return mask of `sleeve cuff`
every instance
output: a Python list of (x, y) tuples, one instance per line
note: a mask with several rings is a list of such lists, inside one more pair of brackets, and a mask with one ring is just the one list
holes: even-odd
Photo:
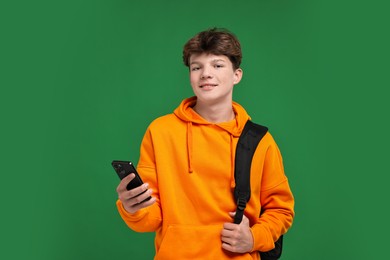
[(126, 211), (126, 210), (123, 206), (122, 202), (118, 199), (116, 203), (118, 210), (123, 219), (133, 221), (137, 221), (141, 219), (145, 214), (145, 210), (143, 209), (141, 209), (134, 213), (130, 213)]
[(253, 238), (253, 245), (252, 252), (257, 251), (266, 252), (271, 250), (275, 247), (273, 239), (270, 233), (265, 228), (265, 227), (260, 224), (256, 224), (250, 228)]

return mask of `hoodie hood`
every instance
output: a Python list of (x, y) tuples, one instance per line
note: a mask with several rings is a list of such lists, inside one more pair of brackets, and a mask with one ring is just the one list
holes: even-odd
[(187, 123), (187, 144), (188, 168), (188, 173), (193, 173), (192, 157), (193, 153), (193, 140), (194, 138), (192, 132), (193, 125), (211, 125), (218, 126), (222, 131), (226, 131), (230, 136), (230, 154), (231, 176), (231, 185), (232, 189), (235, 185), (234, 174), (234, 162), (235, 156), (234, 152), (235, 150), (234, 143), (233, 139), (239, 137), (246, 123), (250, 118), (244, 108), (236, 102), (232, 102), (232, 107), (235, 114), (234, 122), (212, 123), (207, 121), (194, 111), (192, 107), (196, 104), (196, 97), (192, 97), (184, 100), (182, 102), (175, 110), (174, 113), (178, 118)]
[(235, 124), (225, 123), (212, 123), (207, 121), (194, 111), (192, 107), (196, 104), (196, 97), (192, 97), (186, 99), (182, 101), (180, 105), (175, 109), (174, 114), (179, 118), (184, 121), (188, 123), (194, 124), (209, 125), (216, 125), (226, 131), (231, 135), (235, 137), (239, 137), (246, 123), (250, 118), (244, 108), (236, 102), (232, 102), (233, 110), (235, 114)]

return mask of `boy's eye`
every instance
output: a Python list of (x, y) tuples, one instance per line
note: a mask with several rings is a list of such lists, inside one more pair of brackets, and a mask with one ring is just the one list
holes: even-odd
[(199, 67), (193, 67), (192, 66), (191, 71), (194, 71), (199, 70)]
[(216, 64), (215, 67), (218, 68), (222, 68), (224, 66), (221, 64)]

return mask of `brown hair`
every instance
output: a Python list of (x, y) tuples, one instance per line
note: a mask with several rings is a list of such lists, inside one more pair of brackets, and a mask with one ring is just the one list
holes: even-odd
[(237, 38), (234, 34), (229, 31), (225, 29), (212, 28), (208, 30), (198, 33), (185, 44), (183, 50), (183, 61), (185, 66), (189, 67), (189, 62), (191, 55), (205, 53), (217, 55), (223, 55), (227, 56), (233, 65), (233, 69), (235, 70), (239, 68), (241, 63), (242, 57), (241, 47), (239, 42)]

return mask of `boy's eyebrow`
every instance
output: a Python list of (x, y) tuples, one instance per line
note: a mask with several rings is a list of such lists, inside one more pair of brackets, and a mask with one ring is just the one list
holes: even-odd
[(211, 61), (214, 62), (219, 62), (220, 61), (225, 62), (225, 60), (223, 59), (215, 59)]
[[(210, 62), (227, 62), (223, 59), (214, 59)], [(190, 65), (195, 64), (200, 64), (201, 62), (196, 61), (192, 61), (190, 64)]]

